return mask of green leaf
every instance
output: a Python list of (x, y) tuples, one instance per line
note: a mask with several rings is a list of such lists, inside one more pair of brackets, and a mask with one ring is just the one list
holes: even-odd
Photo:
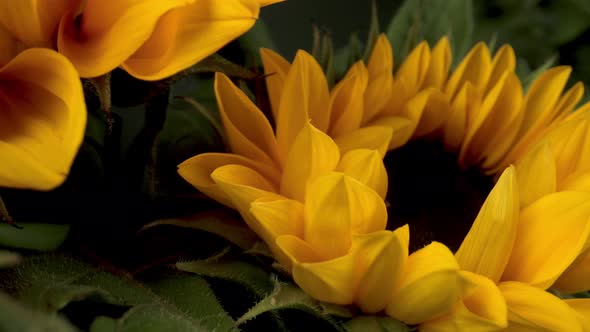
[(273, 291), (274, 287), (271, 277), (266, 271), (259, 267), (252, 264), (241, 261), (219, 261), (199, 260), (201, 261), (183, 262), (179, 262), (175, 264), (179, 270), (194, 273), (202, 276), (221, 279), (237, 283), (248, 289), (261, 298), (265, 297)]
[(263, 19), (258, 19), (253, 27), (245, 34), (241, 37), (239, 39), (240, 44), (244, 50), (244, 55), (246, 58), (246, 65), (251, 66), (261, 66), (261, 59), (258, 55), (260, 48), (267, 48), (275, 50), (278, 50), (277, 46), (272, 37), (268, 26)]
[(73, 332), (78, 330), (59, 316), (54, 314), (47, 314), (26, 308), (8, 296), (0, 292), (0, 331), (43, 332)]
[(250, 230), (244, 223), (239, 221), (225, 213), (221, 212), (217, 213), (202, 213), (183, 218), (165, 219), (155, 221), (143, 227), (142, 230), (162, 225), (169, 225), (200, 230), (214, 234), (227, 240), (243, 250), (247, 250), (253, 248), (256, 243), (260, 241), (257, 235)]
[(13, 226), (5, 224), (0, 224), (0, 245), (16, 248), (44, 251), (48, 251), (53, 250), (60, 246), (66, 238), (70, 228), (70, 225), (64, 225), (37, 223), (18, 223), (23, 228), (17, 228)]
[(348, 331), (353, 332), (408, 332), (414, 330), (399, 321), (389, 317), (377, 316), (360, 316), (347, 322), (345, 326)]

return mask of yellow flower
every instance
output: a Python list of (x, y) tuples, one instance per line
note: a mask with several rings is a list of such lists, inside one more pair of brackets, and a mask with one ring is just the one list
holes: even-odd
[(52, 1), (26, 0), (21, 1), (1, 0), (0, 5), (0, 24), (13, 33), (25, 47), (43, 47), (54, 48), (70, 59), (82, 77), (96, 77), (107, 73), (120, 66), (135, 77), (146, 80), (162, 79), (193, 65), (245, 32), (254, 24), (261, 7), (282, 0), (227, 0), (223, 1), (205, 0), (150, 0), (144, 1), (130, 0), (110, 1), (86, 0), (60, 0)]
[(49, 49), (34, 48), (21, 51), (21, 47), (9, 32), (0, 27), (0, 159), (0, 187), (6, 187), (41, 190), (50, 190), (61, 184), (66, 178), (83, 138), (86, 124), (86, 111), (81, 83), (74, 67), (65, 57)]

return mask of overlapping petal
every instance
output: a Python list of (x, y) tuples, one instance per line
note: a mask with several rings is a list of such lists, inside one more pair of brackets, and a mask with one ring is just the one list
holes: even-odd
[(269, 49), (261, 48), (260, 53), (266, 78), (266, 84), (273, 117), (276, 121), (278, 117), (278, 113), (283, 86), (290, 68), (291, 64), (277, 53)]
[(357, 150), (352, 150), (343, 155), (335, 171), (339, 171), (358, 180), (373, 189), (384, 199), (387, 192), (388, 182), (387, 172), (381, 156), (377, 150), (361, 149), (355, 149)]

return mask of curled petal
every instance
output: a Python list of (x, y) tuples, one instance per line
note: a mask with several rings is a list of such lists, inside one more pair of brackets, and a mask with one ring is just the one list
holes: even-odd
[(291, 64), (277, 53), (269, 49), (261, 48), (260, 53), (264, 69), (265, 79), (272, 111), (273, 117), (276, 121), (278, 114), (281, 96), (287, 75), (290, 69)]
[(582, 332), (582, 327), (575, 312), (563, 301), (557, 297), (541, 289), (517, 282), (506, 282), (498, 285), (508, 305), (508, 309), (509, 331), (577, 331)]
[(590, 290), (590, 249), (586, 249), (562, 274), (552, 287), (567, 293), (575, 293)]
[(510, 259), (501, 280), (523, 282), (544, 289), (549, 287), (557, 279), (585, 248), (590, 231), (590, 194), (583, 192), (559, 192), (544, 197), (536, 201), (521, 211), (517, 234)]
[(500, 279), (507, 263), (516, 237), (517, 227), (519, 219), (518, 188), (514, 166), (505, 170), (485, 201), (470, 230), (456, 254), (457, 260), (462, 269), (483, 275), (496, 282)]
[(0, 164), (0, 186), (41, 190), (50, 190), (61, 184), (68, 174), (84, 135), (87, 115), (81, 83), (74, 67), (64, 56), (47, 49), (28, 49), (21, 53), (0, 69), (0, 154), (3, 160)]
[(388, 182), (387, 170), (386, 169), (381, 156), (377, 150), (359, 149), (349, 151), (343, 155), (336, 169), (336, 170), (354, 178), (373, 189), (384, 199), (387, 192)]
[(459, 267), (451, 251), (441, 243), (434, 242), (429, 245), (411, 254), (408, 259), (405, 272), (396, 288), (386, 309), (387, 314), (408, 324), (419, 324), (446, 314), (451, 310), (464, 291), (465, 286), (459, 272)]

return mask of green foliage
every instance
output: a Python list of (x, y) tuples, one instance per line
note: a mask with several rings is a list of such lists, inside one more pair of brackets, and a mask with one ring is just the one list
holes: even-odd
[(38, 223), (19, 223), (18, 227), (6, 224), (0, 224), (0, 245), (16, 248), (44, 251), (54, 250), (62, 244), (66, 237), (70, 228), (69, 225), (62, 225)]

